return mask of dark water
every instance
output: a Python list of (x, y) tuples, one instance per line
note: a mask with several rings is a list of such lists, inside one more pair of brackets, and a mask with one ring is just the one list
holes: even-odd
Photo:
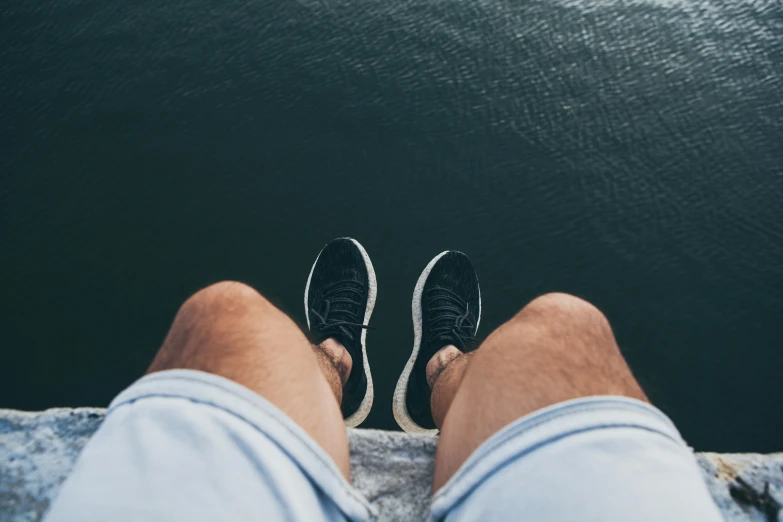
[(690, 443), (700, 450), (782, 450), (783, 350), (783, 3), (766, 1), (607, 1), (303, 0), (202, 2), (74, 0), (9, 0), (0, 5), (0, 297), (0, 407), (39, 409), (55, 406), (103, 405), (146, 369), (181, 301), (202, 286), (226, 278), (249, 282), (303, 323), (301, 297), (309, 267), (321, 246), (335, 236), (354, 235), (368, 248), (379, 276), (379, 299), (368, 343), (376, 382), (376, 401), (366, 427), (394, 428), (390, 396), (411, 345), (410, 298), (417, 275), (432, 255), (451, 247), (468, 252), (478, 269), (484, 298), (483, 337), (536, 295), (559, 289), (594, 301), (613, 322), (621, 347), (652, 399), (675, 420)]

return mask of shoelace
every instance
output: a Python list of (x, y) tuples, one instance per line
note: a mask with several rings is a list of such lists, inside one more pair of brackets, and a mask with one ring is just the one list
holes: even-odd
[[(350, 309), (332, 310), (332, 304), (343, 303), (362, 308), (362, 301), (350, 298), (354, 296), (361, 300), (364, 296), (364, 284), (354, 280), (342, 280), (326, 286), (320, 300), (315, 307), (311, 307), (310, 311), (315, 321), (311, 326), (311, 330), (323, 334), (342, 334), (352, 341), (356, 340), (349, 328), (372, 329), (369, 325), (364, 325), (358, 318), (355, 310)], [(348, 320), (339, 317), (331, 318), (330, 314), (335, 315), (340, 314)], [(357, 284), (358, 288), (351, 287), (346, 283)]]
[[(430, 331), (433, 340), (439, 340), (460, 344), (459, 348), (465, 349), (468, 343), (476, 340), (472, 335), (475, 326), (470, 319), (470, 305), (458, 295), (451, 290), (441, 287), (434, 287), (428, 291), (427, 306), (430, 313), (439, 314), (434, 317)], [(435, 301), (443, 301), (441, 305), (435, 306)]]

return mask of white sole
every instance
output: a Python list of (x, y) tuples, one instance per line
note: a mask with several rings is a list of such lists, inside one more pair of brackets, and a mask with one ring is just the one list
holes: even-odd
[[(343, 421), (347, 427), (352, 428), (361, 424), (369, 414), (374, 398), (374, 388), (366, 348), (366, 339), (367, 329), (362, 329), (361, 340), (364, 372), (367, 380), (367, 386), (364, 398), (356, 411)], [(350, 239), (361, 252), (368, 273), (368, 300), (362, 325), (368, 325), (374, 308), (377, 296), (377, 278), (372, 263), (364, 247), (357, 241), (351, 238), (339, 238), (343, 239)], [(308, 330), (310, 329), (309, 308), (308, 298), (311, 281), (314, 270), (320, 256), (320, 251), (308, 276), (304, 297), (305, 315), (307, 322)]]
[[(420, 349), (422, 334), (422, 313), (421, 302), (424, 286), (431, 271), (438, 260), (450, 251), (444, 251), (433, 258), (424, 269), (415, 286), (412, 301), (412, 314), (414, 333), (414, 343), (412, 352), (397, 383), (393, 398), (393, 414), (396, 421), (403, 430), (408, 433), (435, 435), (439, 433), (439, 429), (427, 429), (420, 426), (412, 419), (408, 413), (406, 404), (408, 383)], [(479, 287), (479, 312), (476, 327), (477, 331), (481, 318), (481, 296)]]

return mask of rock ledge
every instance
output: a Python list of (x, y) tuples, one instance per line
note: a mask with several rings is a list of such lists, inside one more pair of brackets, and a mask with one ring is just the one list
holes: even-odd
[[(26, 412), (0, 409), (0, 520), (11, 522), (34, 522), (42, 518), (85, 443), (101, 422), (105, 410), (96, 408), (58, 409), (41, 412)], [(353, 482), (378, 508), (380, 521), (403, 521), (424, 520), (428, 504), (436, 437), (418, 436), (395, 432), (356, 429), (350, 431)], [(697, 458), (704, 473), (705, 480), (717, 504), (728, 522), (745, 521), (767, 522), (771, 520), (758, 507), (737, 503), (729, 493), (729, 486), (739, 477), (759, 492), (768, 481), (771, 495), (779, 501), (783, 501), (783, 453), (765, 455), (698, 453)]]

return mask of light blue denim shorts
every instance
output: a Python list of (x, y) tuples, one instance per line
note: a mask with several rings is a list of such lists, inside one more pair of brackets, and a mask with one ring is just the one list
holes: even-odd
[[(377, 510), (345, 480), (332, 460), (306, 433), (269, 402), (239, 384), (211, 374), (186, 370), (173, 370), (145, 376), (119, 395), (110, 406), (105, 420), (85, 448), (47, 516), (47, 521), (307, 521), (363, 521), (375, 518)], [(619, 397), (594, 397), (560, 403), (517, 420), (484, 443), (434, 496), (430, 516), (431, 521), (506, 521), (709, 522), (722, 520), (706, 488), (692, 454), (669, 419), (658, 410), (642, 402)]]

